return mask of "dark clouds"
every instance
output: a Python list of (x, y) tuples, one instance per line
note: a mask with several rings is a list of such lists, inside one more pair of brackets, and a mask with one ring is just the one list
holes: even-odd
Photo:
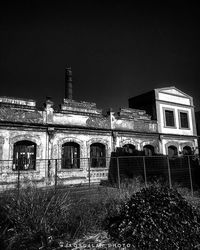
[(57, 105), (61, 103), (64, 96), (64, 71), (65, 65), (72, 65), (74, 88), (74, 99), (96, 102), (99, 108), (116, 108), (128, 105), (127, 98), (155, 88), (174, 85), (194, 97), (195, 106), (200, 110), (200, 89), (199, 85), (200, 75), (199, 65), (200, 51), (199, 46), (200, 38), (198, 20), (199, 7), (190, 5), (170, 6), (155, 6), (142, 4), (135, 6), (128, 3), (93, 1), (85, 1), (81, 4), (75, 1), (56, 2), (44, 4), (33, 1), (25, 5), (18, 3), (14, 5), (7, 3), (2, 4), (0, 22), (0, 81), (0, 95), (13, 96), (36, 99), (41, 106), (46, 96), (51, 96)]

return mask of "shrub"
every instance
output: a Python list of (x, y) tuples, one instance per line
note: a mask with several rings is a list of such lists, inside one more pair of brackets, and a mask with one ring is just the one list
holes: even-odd
[(164, 187), (154, 187), (152, 186), (147, 189), (143, 189), (135, 194), (133, 194), (129, 200), (123, 204), (118, 215), (106, 218), (106, 228), (109, 234), (116, 242), (128, 244), (132, 244), (137, 249), (192, 249), (200, 243), (200, 217), (196, 210), (190, 205), (186, 201), (177, 191)]

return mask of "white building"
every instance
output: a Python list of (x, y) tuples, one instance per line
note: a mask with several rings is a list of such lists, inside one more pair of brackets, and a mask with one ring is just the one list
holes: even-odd
[(152, 119), (157, 120), (158, 124), (159, 142), (159, 147), (160, 153), (164, 154), (173, 155), (179, 155), (185, 153), (198, 153), (197, 135), (195, 118), (194, 109), (193, 98), (180, 90), (173, 86), (172, 87), (160, 88), (154, 90), (138, 96), (129, 99), (129, 107), (134, 108), (140, 108), (145, 109), (148, 114), (152, 115)]

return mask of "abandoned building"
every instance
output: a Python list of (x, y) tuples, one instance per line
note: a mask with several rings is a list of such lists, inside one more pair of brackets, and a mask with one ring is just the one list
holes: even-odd
[[(130, 151), (134, 149), (140, 150), (144, 150), (146, 155), (159, 154), (169, 155), (192, 154), (197, 150), (197, 135), (194, 111), (193, 98), (175, 87), (171, 87), (155, 89), (143, 95), (137, 96), (129, 99), (129, 108), (121, 108), (117, 114), (110, 110), (107, 114), (103, 114), (102, 110), (97, 108), (95, 103), (84, 102), (78, 102), (73, 99), (72, 92), (72, 72), (70, 68), (66, 68), (65, 78), (66, 90), (65, 96), (59, 110), (54, 109), (54, 104), (51, 99), (47, 98), (43, 110), (38, 109), (34, 100), (9, 97), (0, 97), (0, 188), (2, 189), (9, 185), (14, 185), (19, 171), (26, 177), (31, 178), (42, 185), (52, 185), (56, 167), (57, 175), (60, 180), (67, 184), (74, 184), (87, 183), (89, 178), (96, 183), (108, 177), (109, 159), (112, 152), (115, 152), (117, 148), (125, 148)], [(88, 166), (90, 166), (90, 172), (88, 175)]]

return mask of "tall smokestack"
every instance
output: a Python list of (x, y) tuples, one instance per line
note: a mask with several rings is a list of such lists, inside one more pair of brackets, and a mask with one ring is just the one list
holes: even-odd
[(71, 67), (66, 67), (65, 70), (65, 98), (67, 99), (71, 99), (72, 101), (72, 72)]

